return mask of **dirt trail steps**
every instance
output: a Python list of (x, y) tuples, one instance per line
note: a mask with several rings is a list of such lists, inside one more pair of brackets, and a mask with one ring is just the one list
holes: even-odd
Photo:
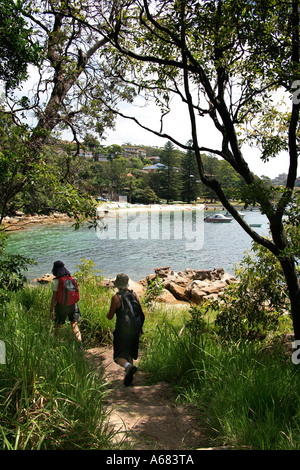
[(145, 384), (145, 375), (139, 371), (135, 374), (132, 386), (126, 387), (123, 383), (124, 374), (121, 368), (113, 362), (112, 348), (94, 348), (86, 351), (86, 357), (94, 363), (95, 367), (105, 367), (105, 379), (109, 382), (111, 390), (105, 400), (110, 411), (110, 425), (116, 430), (115, 443), (121, 443), (123, 449), (148, 450), (188, 450), (206, 448), (210, 447), (211, 441), (207, 436), (209, 430), (200, 427), (201, 419), (199, 411), (191, 407), (176, 405), (172, 391), (167, 383), (162, 383), (150, 386)]

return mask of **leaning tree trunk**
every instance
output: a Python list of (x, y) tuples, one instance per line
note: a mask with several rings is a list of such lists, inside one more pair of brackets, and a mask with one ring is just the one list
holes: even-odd
[(273, 252), (279, 261), (283, 271), (286, 282), (291, 308), (291, 312), (294, 330), (295, 340), (300, 340), (300, 284), (298, 274), (296, 267), (296, 261), (294, 255), (290, 253), (291, 246), (290, 248), (282, 220), (282, 216), (279, 211), (273, 218), (269, 219), (270, 223), (270, 228), (274, 244), (277, 249)]
[(291, 312), (292, 316), (295, 340), (300, 340), (300, 285), (297, 272), (295, 263), (293, 258), (284, 258), (279, 260), (280, 261), (285, 277), (287, 285), (291, 307)]

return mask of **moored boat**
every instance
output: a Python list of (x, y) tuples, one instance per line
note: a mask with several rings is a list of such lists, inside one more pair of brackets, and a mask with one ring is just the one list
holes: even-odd
[[(241, 212), (242, 211), (237, 211), (239, 215), (243, 218), (245, 217), (245, 213)], [(229, 211), (226, 211), (225, 216), (227, 217), (231, 217), (231, 215)]]
[(215, 215), (208, 216), (203, 219), (207, 222), (218, 223), (226, 223), (231, 222), (233, 218), (231, 217), (226, 216), (222, 214), (213, 214)]

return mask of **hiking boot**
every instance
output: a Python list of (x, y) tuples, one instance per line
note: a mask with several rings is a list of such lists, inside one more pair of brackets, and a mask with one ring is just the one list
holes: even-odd
[(124, 380), (124, 385), (128, 386), (132, 383), (133, 377), (133, 376), (136, 372), (137, 371), (137, 367), (133, 366), (134, 365), (129, 365), (126, 369), (126, 374)]

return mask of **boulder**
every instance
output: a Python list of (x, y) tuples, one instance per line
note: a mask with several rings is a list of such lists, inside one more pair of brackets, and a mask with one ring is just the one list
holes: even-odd
[(186, 288), (184, 287), (186, 286), (182, 286), (173, 281), (170, 281), (165, 283), (165, 288), (178, 300), (182, 300), (187, 301), (189, 300), (185, 293)]
[(143, 279), (139, 281), (140, 284), (145, 287), (151, 283), (149, 282), (157, 278), (156, 274), (151, 274), (147, 276)]
[(213, 270), (207, 270), (191, 269), (187, 269), (185, 270), (183, 275), (188, 278), (192, 280), (206, 280), (206, 279), (211, 281), (214, 280), (221, 279), (224, 274), (225, 273), (223, 268), (216, 268)]
[(211, 294), (215, 293), (218, 294), (226, 289), (227, 285), (227, 283), (222, 281), (218, 281), (218, 280), (207, 285), (204, 289), (204, 290), (207, 294)]
[(218, 280), (212, 282), (195, 280), (188, 284), (187, 289), (186, 287), (185, 294), (186, 296), (191, 302), (199, 304), (205, 297), (207, 300), (211, 299), (215, 299), (221, 294), (222, 294), (228, 285), (226, 282)]
[(55, 276), (51, 274), (46, 273), (46, 275), (45, 273), (42, 277), (32, 280), (35, 282), (41, 283), (42, 284), (46, 284), (52, 282), (52, 280), (53, 280)]
[(140, 284), (146, 287), (151, 281), (157, 277), (161, 279), (165, 288), (179, 301), (186, 301), (199, 304), (205, 299), (216, 299), (221, 295), (231, 282), (236, 281), (235, 277), (230, 274), (225, 272), (223, 268), (216, 268), (212, 270), (191, 269), (189, 268), (184, 271), (175, 272), (168, 267), (154, 268), (155, 273), (148, 276), (140, 281)]
[(187, 298), (189, 299), (191, 303), (200, 304), (207, 295), (199, 286), (195, 285), (193, 288), (189, 289), (187, 289), (185, 293), (186, 293)]
[(203, 280), (207, 279), (211, 280), (212, 278), (212, 271), (210, 270), (202, 270), (190, 269), (186, 269), (184, 272), (185, 277), (189, 278), (191, 280)]
[(139, 297), (143, 295), (144, 295), (145, 291), (146, 290), (144, 286), (139, 283), (136, 282), (130, 279), (129, 282), (129, 289), (133, 290)]
[(174, 274), (174, 271), (170, 271), (170, 267), (162, 267), (158, 268), (155, 268), (154, 270), (156, 275), (161, 278), (165, 278), (169, 276), (170, 274)]
[(166, 289), (163, 289), (160, 295), (156, 300), (158, 302), (171, 304), (175, 304), (179, 303), (178, 301), (170, 291)]
[(222, 276), (221, 279), (224, 283), (225, 281), (228, 286), (231, 282), (236, 282), (237, 280), (234, 276), (230, 274), (225, 272)]

